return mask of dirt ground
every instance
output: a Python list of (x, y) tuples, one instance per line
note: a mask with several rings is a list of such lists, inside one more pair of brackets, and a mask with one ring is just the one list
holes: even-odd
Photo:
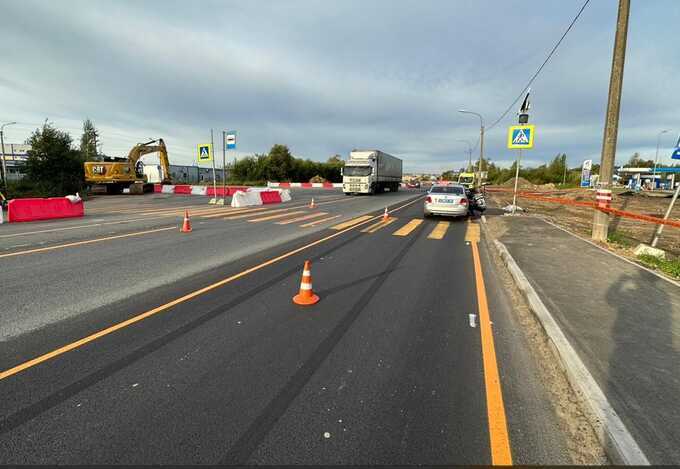
[[(530, 213), (542, 215), (554, 223), (582, 236), (590, 237), (593, 217), (593, 208), (572, 206), (519, 197), (517, 205)], [(624, 254), (634, 257), (632, 251), (640, 243), (649, 244), (658, 225), (633, 219), (618, 217), (611, 217), (610, 226), (610, 239), (615, 242), (610, 246)], [(648, 196), (643, 193), (634, 194), (628, 191), (614, 190), (611, 207), (622, 210), (662, 218), (672, 198)], [(535, 191), (539, 195), (583, 201), (595, 201), (595, 191), (587, 189), (574, 189), (556, 190), (552, 187), (533, 186), (522, 189)], [(672, 258), (680, 258), (680, 228), (665, 226), (657, 247), (664, 249)], [(512, 188), (507, 186), (488, 186), (487, 197), (490, 207), (503, 207), (512, 203)], [(680, 202), (677, 202), (670, 217), (676, 219), (680, 219)], [(494, 189), (504, 191), (495, 193)]]

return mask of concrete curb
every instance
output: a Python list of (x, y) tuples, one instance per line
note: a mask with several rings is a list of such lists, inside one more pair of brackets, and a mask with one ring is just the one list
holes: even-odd
[(604, 394), (575, 351), (555, 320), (504, 245), (499, 240), (494, 240), (494, 244), (519, 289), (525, 297), (532, 311), (539, 321), (556, 351), (570, 383), (574, 390), (582, 397), (588, 408), (587, 416), (608, 456), (615, 464), (636, 465), (649, 465), (650, 463), (609, 402)]

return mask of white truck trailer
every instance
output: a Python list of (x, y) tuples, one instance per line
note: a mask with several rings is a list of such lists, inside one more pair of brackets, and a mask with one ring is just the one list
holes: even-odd
[(342, 171), (343, 179), (343, 192), (347, 195), (364, 193), (371, 194), (383, 192), (387, 189), (391, 191), (398, 191), (402, 178), (402, 160), (379, 150), (353, 150)]

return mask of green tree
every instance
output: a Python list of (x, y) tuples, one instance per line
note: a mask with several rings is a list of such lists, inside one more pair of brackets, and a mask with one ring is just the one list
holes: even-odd
[(96, 146), (99, 134), (92, 121), (88, 118), (83, 123), (83, 133), (80, 140), (80, 152), (84, 161), (93, 161), (96, 157), (98, 152)]
[(27, 178), (35, 184), (37, 193), (48, 196), (62, 196), (82, 190), (84, 183), (84, 171), (80, 152), (72, 147), (72, 139), (68, 133), (56, 129), (47, 121), (42, 128), (36, 129), (27, 142), (31, 146), (25, 168)]
[(443, 172), (440, 177), (441, 180), (448, 181), (452, 181), (456, 179), (455, 174), (453, 170), (449, 170), (444, 172)]
[(285, 181), (290, 179), (291, 171), (293, 168), (293, 158), (287, 145), (275, 144), (271, 149), (269, 153), (269, 158), (267, 164), (267, 179), (274, 181)]

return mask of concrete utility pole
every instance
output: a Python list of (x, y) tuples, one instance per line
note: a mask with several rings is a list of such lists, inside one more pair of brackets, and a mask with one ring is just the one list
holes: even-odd
[[(617, 23), (610, 80), (608, 101), (603, 141), (600, 169), (599, 188), (611, 190), (616, 148), (620, 110), (620, 103), (624, 68), (630, 4), (630, 0), (619, 0)], [(608, 235), (609, 217), (607, 213), (595, 209), (593, 221), (592, 240), (603, 242), (607, 240)]]
[(462, 109), (458, 112), (476, 115), (480, 120), (480, 157), (478, 167), (478, 171), (481, 179), (482, 164), (484, 153), (484, 124), (483, 117), (478, 113)]
[(7, 170), (5, 157), (4, 136), (4, 127), (7, 126), (16, 124), (16, 122), (8, 122), (0, 125), (0, 144), (2, 155), (2, 166), (1, 164), (3, 185), (5, 192), (7, 192)]
[(567, 153), (563, 154), (563, 167), (564, 165), (563, 172), (563, 181), (562, 185), (564, 186), (566, 183), (567, 164), (567, 159), (566, 154)]
[(661, 134), (662, 135), (666, 133), (671, 131), (668, 129), (660, 131), (657, 137), (657, 142), (655, 159), (653, 173), (653, 183), (655, 189), (656, 187), (656, 172), (658, 163), (659, 151)]

